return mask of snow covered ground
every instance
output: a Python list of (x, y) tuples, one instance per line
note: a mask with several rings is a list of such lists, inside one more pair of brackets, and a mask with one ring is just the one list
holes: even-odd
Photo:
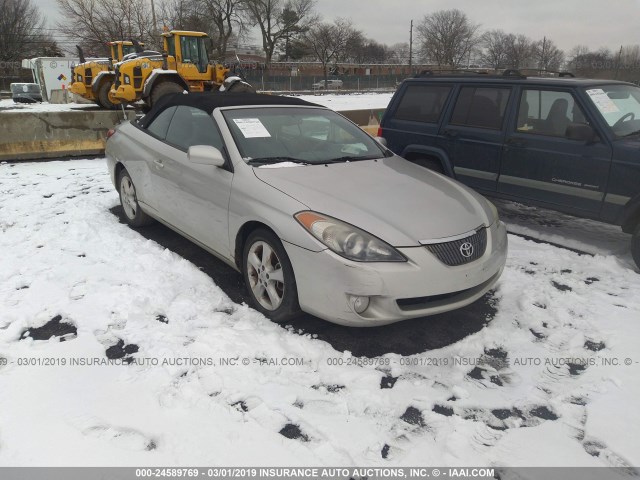
[[(511, 234), (508, 265), (489, 303), (493, 306), (482, 330), (446, 347), (405, 357), (391, 351), (375, 359), (357, 358), (315, 337), (276, 325), (245, 305), (233, 303), (200, 268), (120, 223), (110, 210), (119, 203), (102, 159), (0, 165), (0, 466), (138, 465), (523, 466), (640, 466), (639, 412), (640, 384), (640, 279), (622, 245), (629, 239), (607, 226), (506, 203), (499, 206), (511, 230), (595, 253), (593, 257)], [(367, 337), (367, 330), (360, 330), (352, 338)], [(106, 365), (107, 356), (120, 365)]]
[(0, 100), (0, 113), (23, 112), (55, 112), (68, 111), (82, 109), (94, 109), (98, 107), (93, 103), (89, 104), (72, 103), (66, 104), (52, 104), (47, 102), (26, 104), (27, 103), (14, 103), (13, 100), (8, 99)]

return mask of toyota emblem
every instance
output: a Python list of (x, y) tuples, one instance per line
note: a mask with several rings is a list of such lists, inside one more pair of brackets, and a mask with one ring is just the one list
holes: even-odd
[(468, 258), (469, 258), (473, 255), (474, 249), (473, 245), (468, 242), (464, 242), (460, 247), (460, 251), (463, 257)]

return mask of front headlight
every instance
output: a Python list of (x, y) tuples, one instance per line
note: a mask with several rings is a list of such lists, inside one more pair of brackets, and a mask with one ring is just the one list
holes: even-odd
[(129, 85), (130, 83), (130, 78), (128, 74), (124, 74), (124, 84)]
[(351, 225), (331, 217), (310, 211), (304, 211), (295, 215), (296, 220), (311, 234), (335, 253), (350, 260), (362, 262), (405, 262), (406, 258), (391, 246), (370, 234)]

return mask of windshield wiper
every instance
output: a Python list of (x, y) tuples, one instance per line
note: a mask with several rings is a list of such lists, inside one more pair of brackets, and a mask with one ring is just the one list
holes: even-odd
[(310, 163), (306, 161), (299, 159), (291, 157), (286, 157), (268, 157), (252, 158), (247, 161), (248, 164), (256, 166), (267, 165), (288, 162), (296, 163), (304, 165), (310, 165)]
[(322, 162), (323, 163), (338, 163), (358, 161), (369, 160), (380, 158), (381, 157), (376, 155), (370, 156), (372, 155), (366, 156), (360, 156), (352, 155), (350, 156), (344, 156), (329, 160)]

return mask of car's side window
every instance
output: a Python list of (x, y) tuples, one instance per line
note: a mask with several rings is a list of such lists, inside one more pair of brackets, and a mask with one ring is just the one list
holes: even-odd
[(166, 136), (172, 117), (173, 117), (177, 107), (174, 106), (166, 109), (159, 114), (151, 123), (147, 128), (147, 131), (163, 141)]
[(395, 119), (414, 121), (428, 123), (438, 123), (446, 101), (452, 88), (451, 86), (437, 85), (410, 85), (406, 89), (404, 94), (396, 111)]
[(569, 124), (588, 124), (583, 111), (577, 103), (571, 93), (564, 91), (559, 91), (532, 89), (524, 89), (521, 95), (519, 104), (516, 128), (518, 132), (532, 134), (562, 137), (566, 137), (567, 128)]
[(458, 96), (450, 122), (454, 125), (474, 127), (498, 130), (502, 129), (505, 113), (511, 90), (510, 88), (490, 87), (462, 87)]
[(191, 146), (196, 145), (206, 145), (213, 146), (223, 151), (223, 141), (219, 132), (211, 115), (204, 111), (194, 107), (186, 106), (179, 106), (176, 111), (171, 121), (166, 137), (167, 142), (181, 149), (186, 150)]

